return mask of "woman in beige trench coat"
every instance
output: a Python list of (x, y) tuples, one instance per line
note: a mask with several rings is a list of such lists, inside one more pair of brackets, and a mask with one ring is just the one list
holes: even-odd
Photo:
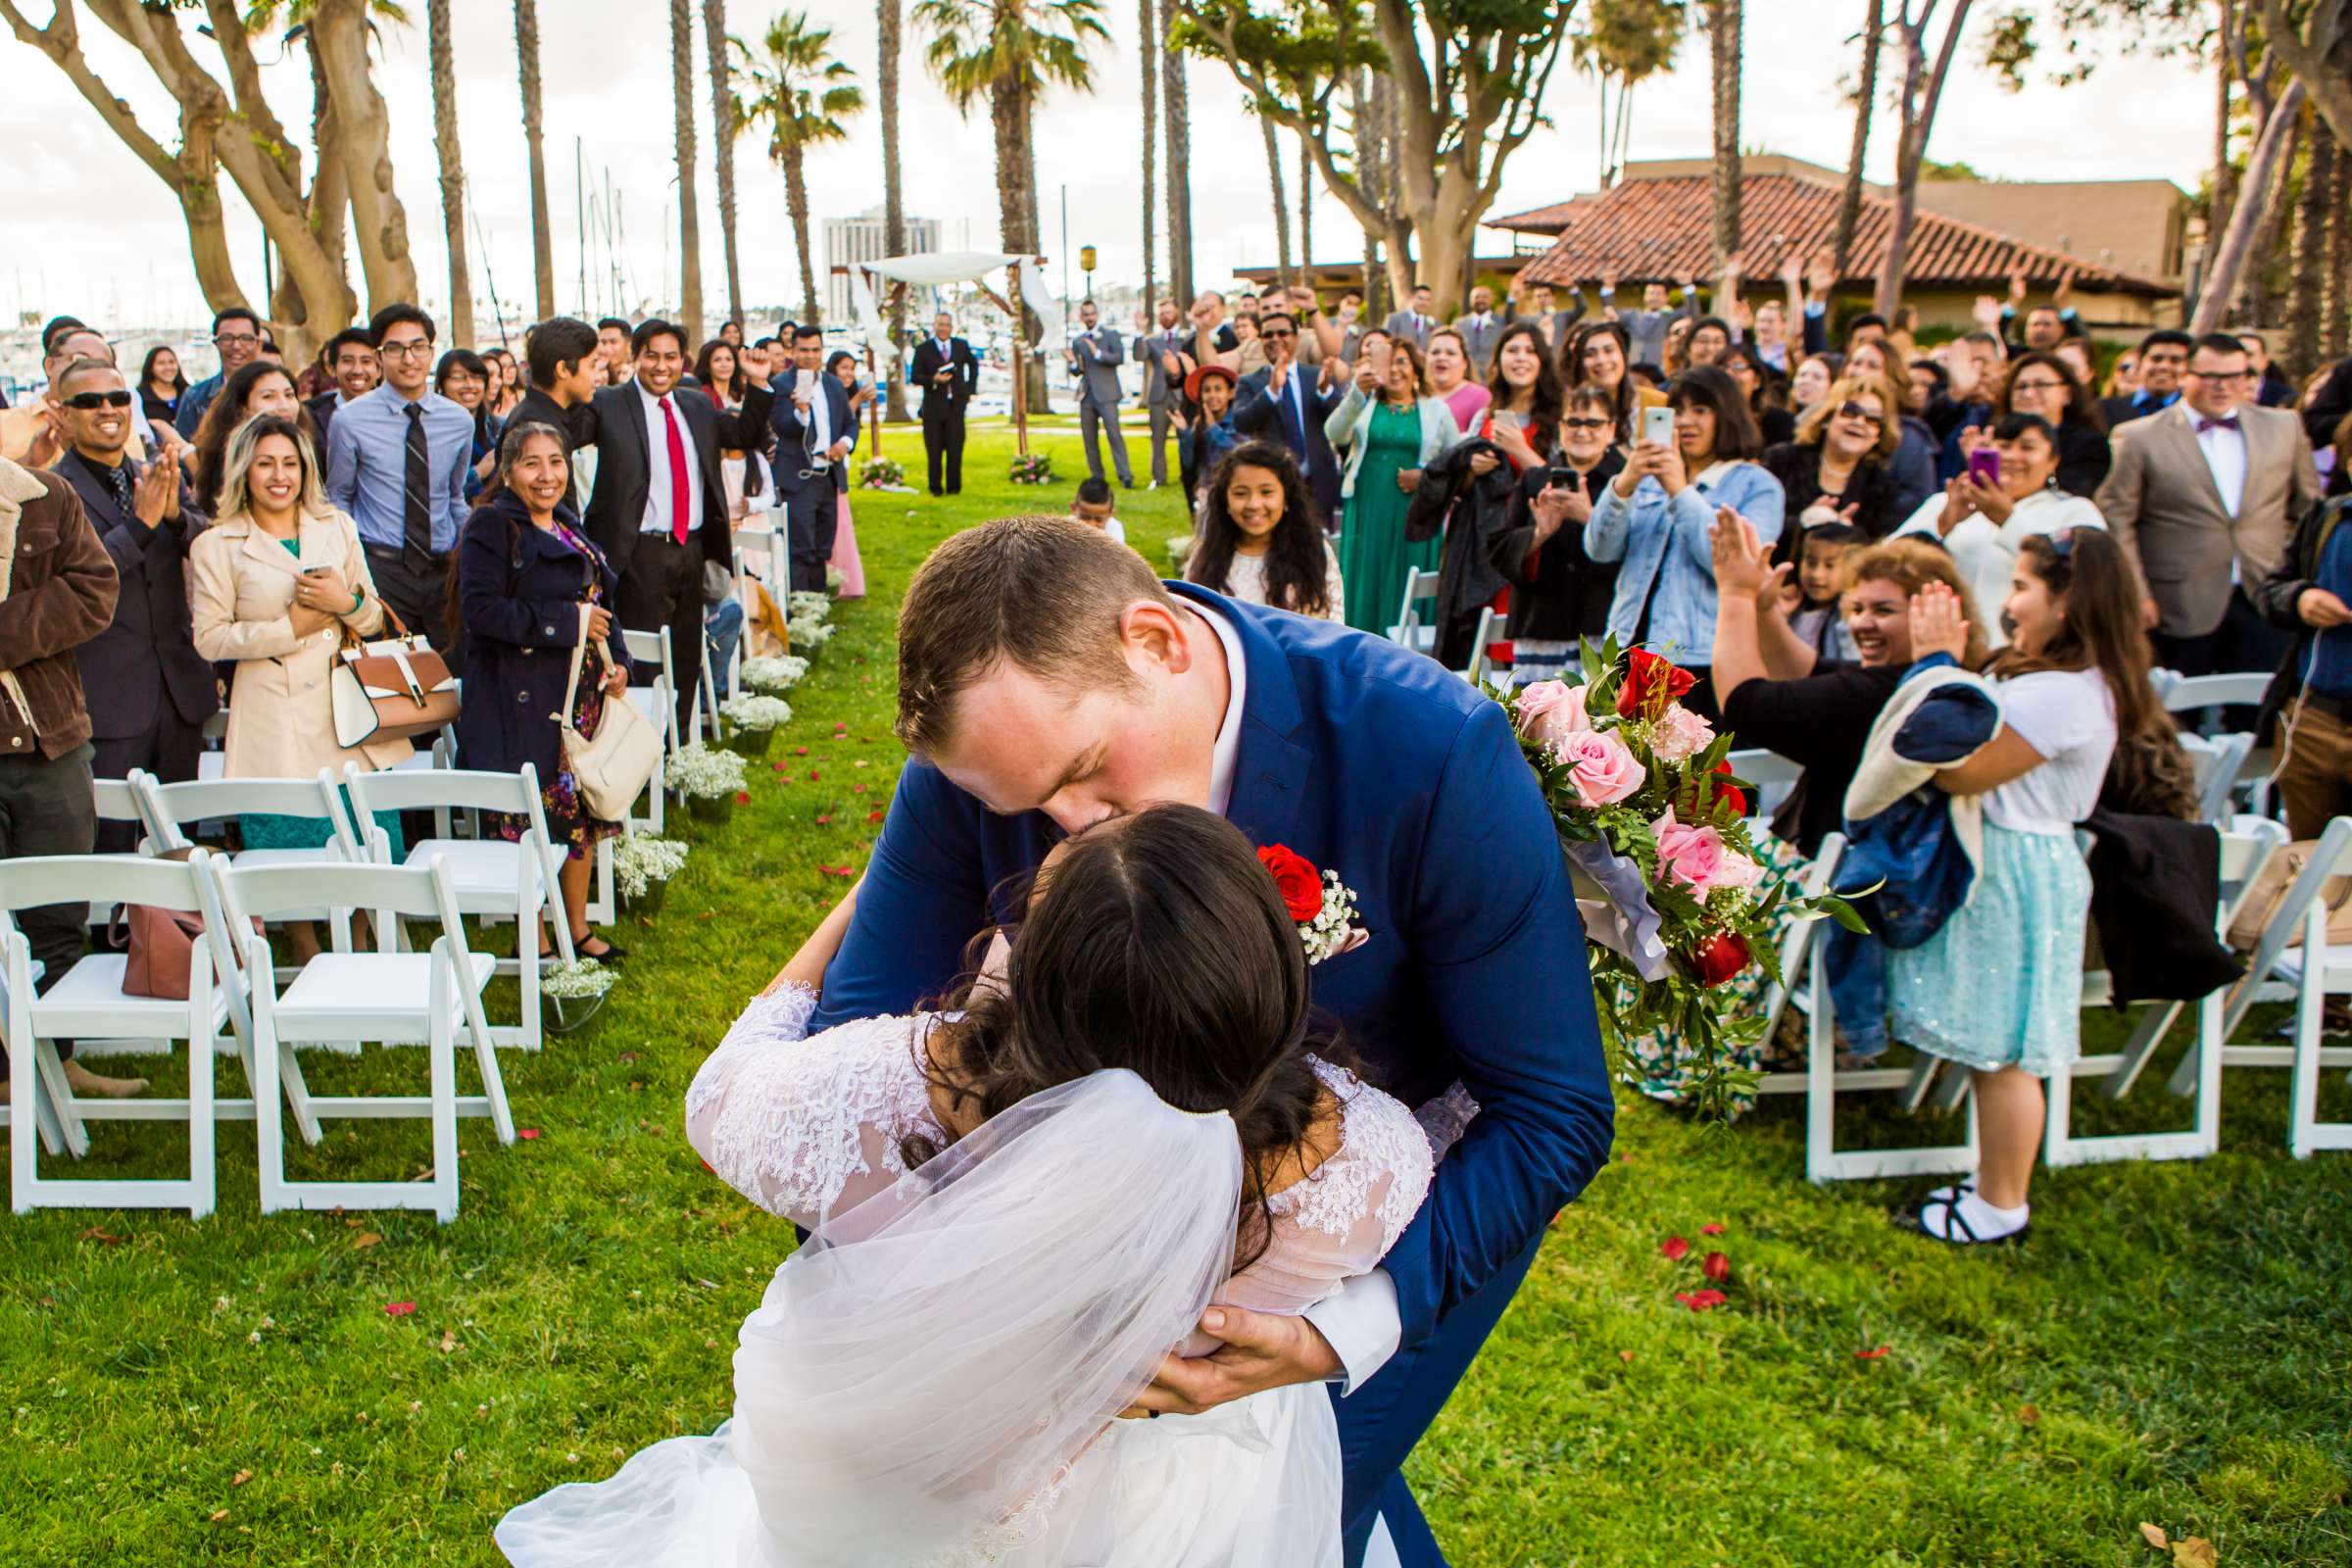
[[(259, 415), (230, 438), (220, 488), (220, 516), (190, 548), (190, 599), (195, 649), (206, 660), (237, 663), (230, 693), (223, 774), (227, 777), (314, 778), (322, 766), (340, 775), (346, 761), (375, 771), (410, 757), (410, 742), (392, 739), (345, 749), (335, 739), (328, 678), (341, 644), (341, 625), (366, 637), (385, 620), (354, 523), (324, 500), (317, 454), (293, 422)], [(332, 830), (325, 818), (248, 813), (239, 820), (245, 849), (316, 849), (327, 844)], [(305, 922), (288, 928), (298, 957), (317, 952), (315, 935)], [(397, 812), (376, 817), (391, 839), (394, 864), (403, 857)]]

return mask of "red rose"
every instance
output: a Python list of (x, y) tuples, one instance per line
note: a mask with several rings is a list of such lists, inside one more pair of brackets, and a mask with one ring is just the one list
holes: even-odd
[(1644, 714), (1653, 717), (1663, 713), (1668, 704), (1691, 691), (1696, 678), (1664, 658), (1639, 648), (1630, 652), (1628, 669), (1617, 695), (1617, 713), (1628, 720)]
[(1323, 908), (1323, 882), (1318, 870), (1303, 858), (1280, 845), (1261, 847), (1256, 855), (1273, 877), (1289, 914), (1296, 923), (1313, 921)]
[(1713, 787), (1716, 801), (1729, 801), (1737, 814), (1744, 816), (1746, 812), (1746, 799), (1743, 793), (1737, 785), (1727, 782), (1733, 770), (1728, 758), (1718, 763), (1714, 771), (1718, 774), (1727, 776), (1727, 781), (1719, 782)]
[(1688, 956), (1702, 985), (1710, 988), (1729, 981), (1745, 969), (1751, 960), (1750, 951), (1744, 941), (1735, 933), (1723, 932), (1713, 937)]

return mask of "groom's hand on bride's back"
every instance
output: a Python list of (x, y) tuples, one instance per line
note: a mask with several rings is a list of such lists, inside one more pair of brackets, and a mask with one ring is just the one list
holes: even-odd
[(1200, 1321), (1201, 1331), (1224, 1342), (1214, 1353), (1200, 1357), (1169, 1356), (1136, 1403), (1121, 1413), (1130, 1419), (1165, 1413), (1194, 1414), (1250, 1395), (1293, 1384), (1327, 1381), (1341, 1374), (1342, 1361), (1321, 1333), (1302, 1317), (1256, 1312), (1229, 1305), (1209, 1308)]

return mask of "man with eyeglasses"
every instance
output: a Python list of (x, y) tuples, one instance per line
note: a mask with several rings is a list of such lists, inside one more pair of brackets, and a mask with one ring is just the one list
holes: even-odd
[(1078, 313), (1081, 329), (1065, 352), (1071, 376), (1078, 381), (1081, 432), (1090, 474), (1097, 479), (1105, 478), (1101, 451), (1101, 433), (1106, 428), (1114, 466), (1122, 488), (1133, 489), (1134, 481), (1118, 413), (1122, 395), (1118, 367), (1124, 363), (1124, 345), (1115, 327), (1101, 324), (1098, 304), (1089, 298), (1080, 304)]
[(262, 320), (255, 312), (239, 305), (219, 311), (213, 321), (213, 342), (220, 358), (220, 369), (213, 375), (190, 386), (182, 396), (173, 421), (178, 434), (192, 443), (204, 414), (231, 374), (259, 358), (263, 339)]
[(430, 390), (435, 330), (432, 318), (414, 305), (396, 304), (377, 312), (368, 326), (383, 379), (377, 387), (344, 406), (333, 420), (326, 439), (326, 498), (354, 518), (378, 594), (410, 633), (422, 633), (454, 663), (458, 643), (446, 613), (449, 570), (467, 512), (464, 483), (472, 464), (473, 417), (459, 404)]
[(1267, 356), (1268, 366), (1242, 378), (1235, 390), (1231, 422), (1238, 432), (1284, 444), (1298, 460), (1318, 509), (1317, 526), (1327, 531), (1340, 510), (1340, 471), (1324, 429), (1326, 419), (1345, 394), (1345, 386), (1325, 387), (1325, 376), (1310, 376), (1297, 360), (1298, 326), (1292, 315), (1278, 313), (1261, 318), (1259, 339)]
[(2264, 618), (2249, 596), (2283, 559), (2290, 532), (2320, 494), (2310, 446), (2295, 415), (2251, 404), (2252, 366), (2241, 342), (2223, 332), (2195, 339), (2177, 405), (2125, 425), (2116, 435), (2114, 466), (2094, 502), (2141, 580), (2143, 621), (2149, 628), (2159, 663), (2186, 675), (2273, 670), (2286, 650), (2288, 638)]
[[(83, 357), (63, 368), (55, 386), (71, 447), (53, 470), (74, 489), (121, 582), (108, 627), (74, 649), (91, 727), (94, 776), (121, 780), (137, 767), (170, 784), (196, 778), (204, 724), (220, 708), (213, 667), (194, 650), (184, 566), (192, 539), (208, 525), (173, 462), (139, 463), (128, 451), (136, 397), (118, 368), (106, 360)], [(96, 847), (100, 853), (127, 853), (136, 848), (137, 832), (131, 824), (109, 822), (98, 827)]]

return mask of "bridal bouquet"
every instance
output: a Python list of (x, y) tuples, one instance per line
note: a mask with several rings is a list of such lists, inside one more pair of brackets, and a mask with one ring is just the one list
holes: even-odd
[(1752, 1088), (1753, 1074), (1738, 1063), (1741, 1051), (1761, 1040), (1762, 1017), (1732, 1017), (1726, 983), (1752, 966), (1779, 980), (1775, 919), (1833, 917), (1859, 931), (1859, 917), (1836, 897), (1785, 901), (1780, 890), (1758, 897), (1763, 874), (1746, 822), (1747, 798), (1728, 760), (1734, 739), (1680, 703), (1694, 677), (1645, 649), (1621, 651), (1613, 640), (1582, 651), (1582, 685), (1547, 680), (1500, 697), (1555, 820), (1586, 923), (1602, 1035), (1613, 1055), (1624, 1039), (1666, 1026), (1681, 1030), (1696, 1061), (1689, 1099), (1702, 1113), (1724, 1115)]

